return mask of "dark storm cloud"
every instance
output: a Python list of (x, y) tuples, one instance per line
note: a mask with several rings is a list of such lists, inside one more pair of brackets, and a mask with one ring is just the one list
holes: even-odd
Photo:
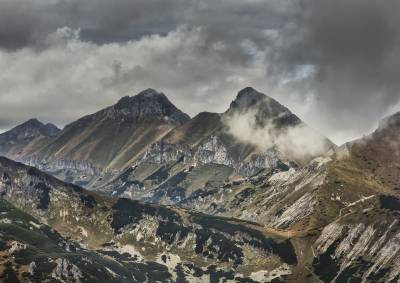
[[(249, 84), (285, 103), (309, 123), (339, 142), (370, 131), (380, 118), (391, 111), (399, 110), (400, 41), (399, 0), (353, 0), (158, 0), (0, 0), (0, 56), (0, 68), (11, 67), (9, 72), (0, 76), (0, 101), (3, 105), (0, 128), (29, 116), (38, 116), (64, 124), (82, 115), (114, 102), (121, 94), (132, 94), (144, 87), (153, 87), (165, 92), (181, 107), (193, 115), (202, 110), (224, 111), (237, 90)], [(29, 107), (23, 106), (23, 101), (30, 103)], [(58, 107), (57, 113), (48, 109)]]
[(370, 130), (378, 119), (400, 100), (400, 82), (398, 74), (400, 73), (400, 19), (397, 14), (400, 9), (400, 2), (395, 0), (384, 1), (362, 0), (337, 0), (333, 1), (305, 0), (301, 6), (301, 15), (298, 20), (295, 31), (299, 36), (293, 36), (294, 40), (285, 48), (277, 52), (278, 56), (272, 65), (276, 80), (297, 65), (310, 65), (315, 66), (315, 74), (309, 79), (308, 83), (299, 87), (309, 87), (308, 91), (304, 90), (305, 94), (312, 92), (317, 94), (317, 105), (322, 111), (320, 123), (325, 124), (325, 128), (336, 131), (344, 127), (351, 127), (363, 131)]
[(137, 38), (143, 35), (158, 33), (166, 33), (176, 28), (178, 21), (183, 9), (187, 6), (184, 1), (176, 0), (169, 1), (139, 0), (132, 1), (124, 0), (109, 1), (105, 0), (88, 0), (84, 1), (74, 0), (0, 0), (0, 46), (9, 49), (19, 48), (39, 44), (47, 35), (60, 27), (67, 26), (74, 28), (80, 28), (83, 39), (89, 40), (100, 43), (116, 41), (124, 41)]
[(190, 27), (206, 27), (209, 31), (210, 38), (221, 38), (231, 41), (237, 42), (247, 37), (256, 41), (263, 41), (262, 31), (267, 28), (278, 27), (291, 16), (291, 11), (287, 8), (292, 6), (292, 1), (285, 0), (255, 1), (217, 1), (207, 0), (203, 1), (191, 0), (111, 0), (35, 0), (0, 0), (0, 22), (1, 26), (0, 39), (0, 45), (7, 48), (16, 48), (38, 43), (38, 41), (43, 40), (47, 34), (53, 32), (56, 28), (66, 26), (81, 30), (81, 39), (98, 43), (119, 42), (135, 39), (147, 34), (165, 34), (181, 25), (186, 25)]

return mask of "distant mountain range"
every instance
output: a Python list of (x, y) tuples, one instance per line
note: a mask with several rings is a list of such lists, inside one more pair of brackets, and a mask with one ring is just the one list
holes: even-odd
[(60, 131), (54, 126), (31, 120), (0, 135), (0, 153), (8, 158), (0, 158), (0, 243), (5, 276), (23, 281), (100, 282), (376, 282), (400, 282), (400, 112), (384, 119), (377, 130), (370, 135), (338, 147), (307, 125), (287, 108), (268, 96), (248, 87), (240, 91), (224, 113), (201, 113), (191, 118), (175, 107), (164, 94), (148, 89), (132, 97), (124, 97), (114, 105), (77, 120)]
[[(293, 113), (273, 99), (251, 88), (246, 88), (240, 91), (225, 113), (201, 113), (192, 119), (174, 106), (165, 95), (150, 88), (132, 97), (124, 97), (114, 105), (82, 118), (68, 125), (56, 135), (43, 135), (30, 141), (28, 146), (21, 146), (16, 142), (16, 148), (10, 147), (3, 155), (26, 164), (35, 166), (64, 180), (88, 187), (93, 188), (102, 186), (136, 164), (153, 163), (166, 165), (181, 158), (185, 166), (190, 165), (218, 164), (227, 166), (240, 176), (249, 176), (261, 170), (287, 165), (292, 162), (303, 162), (325, 152), (334, 146), (330, 141), (309, 128)], [(254, 116), (254, 131), (261, 131), (268, 126), (270, 130), (283, 132), (300, 127), (314, 132), (315, 142), (322, 145), (318, 152), (310, 154), (306, 151), (301, 158), (279, 148), (279, 142), (272, 141), (270, 146), (261, 148), (257, 144), (241, 138), (241, 133), (236, 133), (234, 124), (237, 117), (249, 113)], [(9, 136), (9, 131), (0, 136)], [(12, 138), (7, 139), (13, 144)]]

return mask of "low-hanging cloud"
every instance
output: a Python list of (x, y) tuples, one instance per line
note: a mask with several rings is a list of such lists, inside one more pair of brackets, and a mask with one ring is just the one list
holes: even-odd
[(257, 110), (251, 109), (244, 112), (235, 112), (229, 115), (225, 115), (223, 120), (228, 132), (237, 139), (242, 142), (252, 144), (262, 151), (275, 147), (286, 156), (302, 161), (325, 154), (330, 147), (329, 142), (319, 133), (303, 123), (293, 126), (282, 128), (277, 128), (272, 119), (263, 122), (261, 126), (257, 119)]

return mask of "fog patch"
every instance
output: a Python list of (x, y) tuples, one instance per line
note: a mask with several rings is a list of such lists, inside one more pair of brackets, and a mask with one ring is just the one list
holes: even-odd
[(253, 145), (262, 151), (275, 147), (288, 158), (292, 158), (299, 161), (304, 161), (324, 154), (329, 150), (332, 145), (328, 140), (315, 130), (303, 123), (293, 126), (278, 128), (274, 123), (274, 119), (270, 119), (263, 121), (262, 126), (257, 119), (257, 110), (252, 109), (244, 112), (229, 113), (229, 115), (225, 115), (223, 119), (224, 124), (227, 128), (227, 132), (243, 143), (248, 143)]

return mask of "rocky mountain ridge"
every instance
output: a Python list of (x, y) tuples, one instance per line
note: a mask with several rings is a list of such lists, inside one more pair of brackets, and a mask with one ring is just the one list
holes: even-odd
[[(302, 159), (280, 149), (280, 143), (273, 143), (265, 148), (243, 140), (232, 134), (226, 122), (233, 116), (246, 117), (249, 112), (256, 123), (248, 127), (254, 127), (253, 131), (264, 132), (268, 133), (271, 128), (265, 129), (266, 125), (271, 126), (274, 132), (285, 132), (298, 127), (309, 129), (302, 121), (285, 107), (273, 99), (249, 87), (240, 91), (228, 110), (221, 114), (203, 112), (184, 124), (172, 130), (161, 139), (149, 146), (142, 157), (134, 163), (120, 176), (98, 190), (105, 192), (157, 203), (174, 204), (184, 198), (190, 197), (186, 184), (193, 170), (201, 171), (204, 166), (209, 167), (213, 165), (223, 179), (246, 178), (263, 172), (265, 173), (297, 167), (318, 155), (311, 155)], [(318, 154), (323, 154), (335, 146), (329, 140), (320, 135), (314, 136), (324, 144)], [(207, 177), (202, 182), (204, 186), (208, 181)]]
[(315, 137), (323, 143), (322, 149), (302, 159), (296, 158), (289, 152), (284, 152), (274, 144), (266, 148), (261, 148), (257, 145), (240, 139), (240, 135), (231, 134), (230, 128), (236, 124), (227, 125), (233, 116), (252, 114), (255, 121), (254, 130), (262, 132), (267, 124), (272, 125), (276, 132), (283, 132), (300, 126), (309, 129), (299, 118), (278, 102), (248, 86), (239, 92), (225, 113), (201, 113), (192, 119), (175, 107), (165, 95), (152, 89), (145, 90), (135, 96), (122, 98), (114, 105), (82, 118), (66, 126), (57, 136), (45, 139), (33, 143), (18, 154), (9, 157), (45, 171), (61, 179), (94, 189), (101, 189), (112, 180), (118, 181), (118, 175), (138, 165), (157, 164), (161, 166), (180, 160), (189, 168), (193, 166), (203, 166), (207, 164), (218, 164), (233, 168), (234, 175), (243, 176), (250, 176), (264, 170), (273, 170), (280, 167), (295, 166), (297, 162), (302, 162), (326, 151), (334, 145), (320, 134)]
[(116, 104), (90, 115), (85, 116), (66, 126), (58, 135), (36, 143), (25, 149), (22, 154), (8, 156), (14, 159), (44, 170), (62, 179), (87, 186), (91, 186), (114, 175), (142, 154), (149, 144), (159, 139), (172, 129), (188, 120), (189, 116), (183, 113), (172, 104), (165, 95), (152, 89), (147, 89), (134, 96), (121, 98)]

